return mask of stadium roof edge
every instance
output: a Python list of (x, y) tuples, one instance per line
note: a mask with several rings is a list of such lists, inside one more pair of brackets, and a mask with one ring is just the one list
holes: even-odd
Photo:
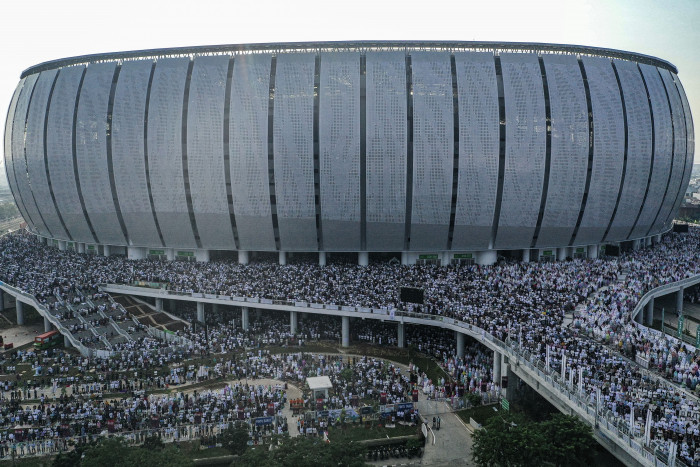
[(482, 50), (496, 52), (559, 52), (624, 59), (664, 68), (678, 74), (677, 68), (669, 62), (652, 56), (613, 49), (575, 45), (521, 42), (432, 41), (328, 41), (324, 42), (298, 42), (213, 45), (137, 50), (131, 51), (93, 54), (71, 57), (44, 62), (28, 68), (22, 72), (20, 78), (47, 70), (69, 66), (95, 62), (142, 58), (159, 58), (163, 57), (231, 53), (235, 54), (248, 53), (262, 53), (339, 51), (377, 51), (390, 50), (433, 51), (437, 50), (454, 51)]

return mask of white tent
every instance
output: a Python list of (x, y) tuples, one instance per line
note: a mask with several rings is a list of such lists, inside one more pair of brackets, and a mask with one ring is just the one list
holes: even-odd
[(307, 377), (306, 382), (310, 389), (314, 398), (314, 399), (322, 397), (327, 400), (328, 396), (328, 390), (332, 388), (332, 384), (328, 376), (320, 376), (318, 377)]

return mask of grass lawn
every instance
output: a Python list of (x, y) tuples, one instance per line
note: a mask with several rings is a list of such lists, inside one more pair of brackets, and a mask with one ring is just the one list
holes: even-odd
[(50, 467), (53, 462), (54, 456), (43, 456), (39, 457), (18, 458), (14, 460), (14, 462), (10, 459), (3, 459), (0, 463), (0, 467), (7, 467), (11, 466), (22, 467)]
[(482, 406), (465, 409), (454, 412), (468, 425), (471, 417), (477, 422), (483, 425), (489, 419), (497, 413), (493, 409), (494, 407), (500, 410), (500, 406), (497, 404), (493, 404), (495, 405)]
[(346, 429), (340, 428), (330, 428), (329, 433), (329, 438), (331, 441), (341, 439), (351, 441), (359, 441), (377, 439), (383, 439), (403, 436), (414, 435), (418, 433), (418, 426), (407, 426), (396, 424), (395, 428), (387, 428), (383, 426), (379, 427), (366, 428), (363, 426), (346, 425)]

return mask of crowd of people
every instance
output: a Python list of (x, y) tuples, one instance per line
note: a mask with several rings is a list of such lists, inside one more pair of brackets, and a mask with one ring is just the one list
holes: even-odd
[[(626, 252), (620, 256), (550, 262), (510, 262), (487, 266), (427, 266), (380, 263), (358, 266), (345, 263), (323, 266), (307, 263), (281, 265), (263, 262), (245, 265), (224, 261), (206, 263), (150, 260), (130, 260), (117, 256), (92, 256), (45, 247), (28, 235), (13, 235), (1, 239), (0, 279), (34, 295), (46, 304), (64, 288), (93, 291), (102, 283), (132, 284), (139, 281), (156, 282), (173, 291), (212, 294), (423, 313), (457, 319), (475, 326), (502, 340), (516, 341), (522, 350), (535, 355), (553, 371), (561, 372), (563, 380), (596, 398), (600, 390), (603, 405), (623, 420), (631, 413), (630, 432), (639, 432), (648, 411), (652, 411), (652, 437), (663, 443), (678, 442), (678, 454), (692, 464), (700, 454), (695, 437), (700, 412), (695, 395), (687, 391), (700, 390), (700, 361), (695, 349), (671, 337), (635, 323), (631, 314), (643, 294), (652, 288), (700, 274), (700, 231), (691, 228), (688, 234), (670, 234), (654, 246)], [(252, 344), (235, 321), (207, 328), (210, 335), (198, 330), (182, 331), (194, 343), (185, 353), (222, 352)], [(442, 357), (442, 364), (454, 378), (469, 378), (469, 387), (489, 383), (482, 358), (467, 362), (457, 359), (454, 347), (421, 340), (416, 345), (426, 346), (425, 351)], [(324, 324), (324, 320), (310, 318), (308, 327), (299, 327), (300, 335), (292, 336), (284, 323), (270, 329), (256, 344), (278, 344), (292, 339), (339, 338), (338, 324)], [(396, 334), (375, 325), (355, 324), (353, 333), (357, 340), (391, 345), (396, 343)], [(414, 286), (425, 290), (425, 303), (417, 306), (399, 301), (399, 286)], [(129, 358), (150, 360), (135, 342)], [(166, 350), (160, 351), (159, 364), (184, 358), (184, 353), (170, 359)], [(638, 357), (665, 379), (642, 370)]]

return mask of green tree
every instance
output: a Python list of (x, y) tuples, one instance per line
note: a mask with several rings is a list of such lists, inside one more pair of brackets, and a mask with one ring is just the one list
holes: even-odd
[(259, 446), (247, 450), (234, 464), (256, 467), (291, 467), (304, 466), (315, 467), (338, 466), (357, 467), (364, 466), (364, 457), (367, 449), (362, 446), (341, 440), (328, 443), (319, 438), (295, 437), (297, 438), (284, 438), (272, 444), (272, 450), (265, 446)]
[(227, 449), (231, 454), (238, 455), (242, 455), (246, 450), (248, 446), (249, 435), (247, 429), (240, 427), (235, 427), (233, 428), (229, 428), (223, 431), (218, 438), (221, 443), (223, 448)]
[[(98, 445), (87, 447), (79, 463), (80, 467), (130, 467), (135, 465), (152, 466), (187, 467), (191, 467), (194, 463), (172, 446), (153, 450), (142, 447), (130, 447), (125, 444), (122, 438), (103, 439)], [(151, 445), (156, 444), (151, 441)]]
[(548, 461), (560, 466), (569, 465), (584, 465), (591, 464), (594, 460), (594, 450), (596, 442), (593, 437), (591, 427), (585, 424), (575, 417), (562, 414), (554, 414), (551, 419), (540, 424), (540, 428), (548, 442), (547, 449)]
[(505, 413), (500, 413), (490, 418), (483, 426), (484, 429), (476, 431), (473, 437), (473, 456), (475, 463), (481, 466), (524, 466), (541, 465), (544, 459), (544, 452), (543, 447), (547, 441), (541, 430), (537, 429), (536, 425), (525, 420), (525, 418), (517, 414)]

